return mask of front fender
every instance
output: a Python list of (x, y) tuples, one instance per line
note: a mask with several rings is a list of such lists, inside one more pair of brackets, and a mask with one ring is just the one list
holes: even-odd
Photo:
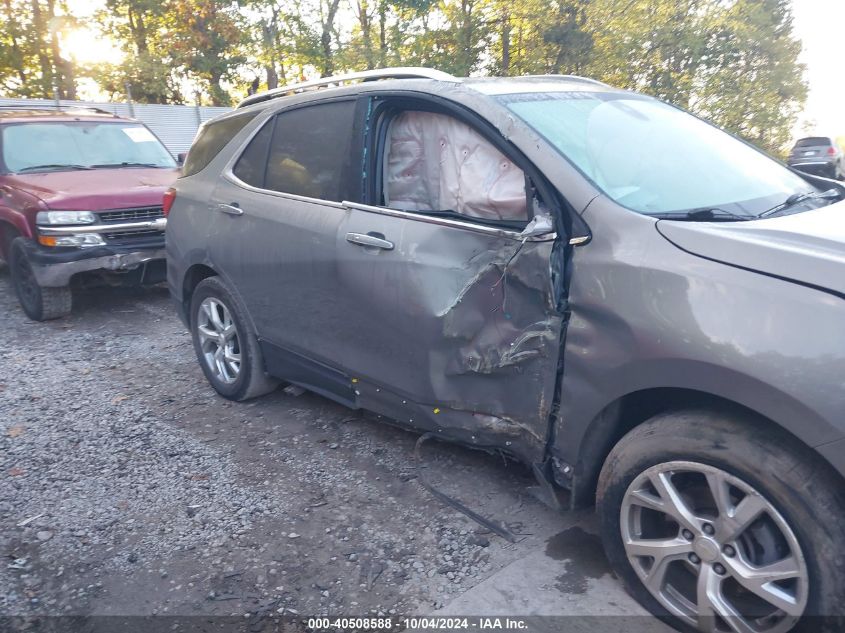
[(602, 205), (596, 205), (589, 219), (594, 229), (593, 243), (575, 249), (573, 278), (569, 302), (571, 313), (565, 345), (560, 411), (550, 453), (569, 464), (577, 464), (585, 451), (585, 438), (594, 422), (608, 424), (601, 413), (629, 395), (646, 390), (690, 390), (735, 403), (774, 422), (813, 448), (845, 438), (845, 301), (835, 295), (781, 279), (707, 260), (680, 250), (657, 234), (652, 221)]

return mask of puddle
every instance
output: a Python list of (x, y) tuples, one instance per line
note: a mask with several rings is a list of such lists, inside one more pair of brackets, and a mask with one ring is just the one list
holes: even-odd
[(611, 572), (601, 541), (598, 536), (589, 533), (577, 526), (566, 529), (547, 540), (546, 555), (556, 560), (562, 561), (564, 566), (564, 573), (557, 577), (556, 588), (566, 594), (583, 594), (587, 592), (589, 579), (597, 579)]

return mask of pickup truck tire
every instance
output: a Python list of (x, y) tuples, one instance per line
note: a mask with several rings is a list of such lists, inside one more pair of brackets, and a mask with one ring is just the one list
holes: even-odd
[(751, 417), (725, 412), (691, 410), (662, 414), (633, 429), (618, 442), (606, 460), (597, 486), (597, 506), (601, 532), (609, 561), (632, 595), (654, 614), (682, 630), (784, 632), (788, 630), (838, 632), (845, 621), (845, 496), (839, 476), (818, 456), (787, 433)]
[(9, 266), (11, 278), (21, 307), (29, 318), (36, 321), (44, 321), (63, 317), (70, 313), (72, 308), (72, 293), (69, 286), (55, 287), (45, 287), (38, 284), (27, 256), (25, 246), (26, 238), (18, 237), (11, 242)]
[(220, 395), (231, 400), (242, 401), (272, 392), (280, 382), (266, 374), (262, 354), (257, 338), (245, 311), (233, 294), (219, 277), (209, 277), (200, 282), (195, 289), (191, 298), (190, 319), (191, 333), (195, 351), (206, 378)]

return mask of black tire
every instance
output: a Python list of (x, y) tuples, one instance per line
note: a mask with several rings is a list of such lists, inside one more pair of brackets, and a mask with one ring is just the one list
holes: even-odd
[(9, 224), (5, 223), (0, 223), (0, 246), (3, 246), (0, 250), (0, 261), (8, 266), (9, 262), (12, 242), (19, 234), (17, 230)]
[[(208, 381), (221, 396), (230, 400), (241, 401), (260, 396), (272, 391), (278, 386), (279, 381), (266, 374), (262, 354), (254, 331), (244, 309), (223, 281), (216, 277), (209, 277), (198, 284), (191, 297), (190, 318), (191, 333), (194, 347), (200, 365)], [(240, 356), (239, 369), (232, 382), (226, 382), (215, 374), (206, 358), (200, 338), (199, 325), (200, 311), (204, 301), (210, 298), (225, 306), (236, 328), (237, 350)]]
[(630, 485), (648, 469), (668, 462), (685, 461), (717, 468), (749, 485), (771, 504), (792, 531), (803, 554), (808, 580), (807, 602), (802, 617), (795, 630), (819, 632), (841, 631), (845, 616), (845, 494), (840, 476), (820, 457), (783, 431), (751, 417), (703, 410), (692, 410), (659, 415), (631, 431), (613, 448), (602, 469), (597, 488), (597, 507), (602, 535), (609, 561), (632, 595), (652, 613), (682, 630), (693, 630), (689, 623), (669, 612), (644, 585), (627, 556), (621, 532), (623, 502)]
[(32, 267), (28, 259), (25, 246), (26, 238), (18, 237), (13, 240), (11, 245), (9, 266), (12, 281), (21, 307), (29, 318), (36, 321), (44, 321), (63, 317), (70, 313), (72, 308), (72, 294), (69, 286), (57, 287), (45, 287), (38, 284), (35, 278)]

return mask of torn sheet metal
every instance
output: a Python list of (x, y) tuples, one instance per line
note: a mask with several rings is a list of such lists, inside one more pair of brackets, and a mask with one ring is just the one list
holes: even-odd
[(357, 232), (380, 234), (395, 244), (394, 250), (374, 252), (352, 246), (340, 248), (341, 303), (354, 302), (356, 309), (346, 311), (343, 364), (354, 372), (358, 405), (404, 424), (478, 447), (502, 447), (529, 462), (542, 460), (557, 371), (562, 321), (551, 266), (558, 241), (533, 241), (481, 233), (352, 209), (340, 233)]

